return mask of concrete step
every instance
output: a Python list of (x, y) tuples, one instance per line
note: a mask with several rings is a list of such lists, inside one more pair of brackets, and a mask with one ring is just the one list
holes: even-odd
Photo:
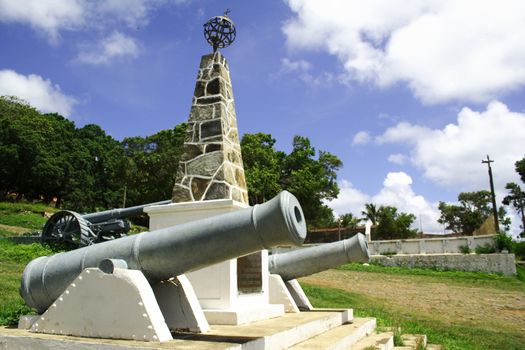
[(442, 350), (443, 348), (443, 346), (438, 344), (427, 344), (426, 350)]
[(327, 331), (293, 346), (288, 349), (293, 350), (321, 349), (332, 350), (340, 350), (353, 348), (353, 345), (366, 336), (372, 334), (376, 326), (376, 322), (375, 318), (355, 318), (352, 322)]
[(381, 333), (374, 333), (362, 339), (351, 347), (352, 350), (394, 350), (394, 338), (392, 332), (383, 332)]
[(241, 343), (243, 349), (259, 349), (278, 350), (287, 348), (347, 323), (353, 319), (353, 311), (346, 309), (334, 311), (319, 310), (297, 313), (290, 313), (286, 314), (280, 318), (255, 322), (246, 325), (230, 326), (213, 326), (210, 332), (199, 337), (204, 340), (207, 338), (222, 337), (228, 339), (242, 339)]

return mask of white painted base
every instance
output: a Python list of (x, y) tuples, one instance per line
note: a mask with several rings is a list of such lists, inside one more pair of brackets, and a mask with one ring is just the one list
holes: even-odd
[(86, 337), (124, 339), (150, 341), (167, 341), (173, 339), (155, 297), (153, 291), (142, 272), (136, 270), (116, 269), (113, 274), (107, 274), (96, 268), (88, 268), (83, 271), (48, 309), (31, 325), (30, 332), (71, 335)]
[(152, 286), (155, 296), (164, 316), (166, 323), (170, 330), (179, 331), (188, 331), (200, 333), (204, 333), (208, 332), (210, 328), (203, 311), (189, 281), (185, 275), (181, 275), (174, 279), (158, 283)]
[[(271, 305), (269, 301), (268, 253), (265, 249), (257, 254), (261, 254), (262, 278), (262, 287), (259, 293), (240, 294), (238, 289), (237, 282), (237, 259), (232, 259), (198, 270), (186, 273), (209, 323), (214, 324), (236, 325), (272, 317), (276, 317), (283, 314), (283, 307)], [(156, 230), (170, 226), (199, 220), (221, 214), (247, 208), (246, 204), (227, 199), (222, 200), (176, 203), (167, 205), (146, 207), (145, 211), (150, 217), (150, 230)]]
[(271, 304), (280, 304), (284, 305), (285, 311), (288, 313), (296, 313), (300, 312), (297, 306), (280, 275), (272, 274), (269, 277), (269, 299)]
[(258, 306), (250, 308), (246, 307), (237, 310), (219, 309), (205, 309), (204, 312), (206, 318), (211, 325), (240, 325), (282, 316), (285, 312), (283, 304), (278, 305), (268, 304), (269, 305)]
[(313, 310), (313, 307), (308, 298), (304, 292), (302, 288), (296, 279), (284, 282), (287, 288), (299, 309), (302, 310)]

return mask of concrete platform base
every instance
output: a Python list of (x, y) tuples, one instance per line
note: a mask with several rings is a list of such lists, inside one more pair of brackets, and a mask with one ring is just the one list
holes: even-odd
[(10, 328), (0, 328), (0, 349), (18, 350), (25, 349), (51, 350), (60, 349), (83, 350), (101, 349), (106, 350), (118, 350), (185, 349), (216, 349), (220, 350), (241, 349), (270, 349), (274, 350), (285, 349), (340, 326), (353, 319), (351, 310), (316, 310), (311, 312), (289, 313), (277, 318), (255, 322), (248, 324), (235, 326), (223, 325), (214, 325), (209, 332), (204, 334), (186, 333), (172, 333), (173, 340), (166, 342), (146, 342), (126, 340), (86, 338), (56, 335), (32, 333), (25, 330)]
[[(398, 350), (393, 345), (393, 334), (388, 332), (377, 334), (375, 330), (376, 322), (374, 318), (353, 318), (353, 310), (315, 309), (308, 312), (288, 313), (281, 317), (238, 326), (214, 325), (208, 333), (172, 333), (173, 340), (166, 342), (146, 342), (127, 340), (84, 338), (68, 336), (32, 333), (20, 329), (0, 327), (0, 349), (17, 350), (128, 350), (198, 349), (207, 350), (258, 350), (305, 349), (339, 349), (368, 350), (372, 349), (389, 350)], [(417, 341), (411, 344), (411, 338), (404, 337), (406, 347), (400, 349), (420, 350), (420, 344), (424, 346), (426, 342)]]
[(210, 309), (204, 309), (204, 314), (207, 320), (210, 325), (241, 325), (278, 317), (283, 316), (285, 312), (284, 306), (276, 304), (268, 304), (266, 305), (258, 306), (251, 308), (244, 308), (240, 310), (228, 310), (220, 309), (216, 310)]

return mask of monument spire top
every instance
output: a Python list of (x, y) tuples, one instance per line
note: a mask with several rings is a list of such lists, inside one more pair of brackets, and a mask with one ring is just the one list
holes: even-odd
[(233, 22), (229, 17), (230, 10), (226, 9), (223, 16), (217, 16), (213, 17), (207, 21), (204, 25), (204, 35), (207, 41), (213, 48), (215, 53), (219, 48), (224, 48), (232, 44), (235, 39), (236, 35), (236, 31), (235, 26)]

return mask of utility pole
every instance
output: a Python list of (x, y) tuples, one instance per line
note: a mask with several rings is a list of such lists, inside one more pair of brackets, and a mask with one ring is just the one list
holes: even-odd
[(498, 215), (497, 211), (495, 193), (494, 188), (492, 171), (490, 163), (494, 162), (494, 160), (491, 160), (487, 154), (487, 160), (482, 160), (482, 164), (487, 164), (488, 166), (488, 172), (489, 176), (490, 186), (492, 201), (492, 205), (494, 220), (496, 232), (499, 232), (499, 226)]

